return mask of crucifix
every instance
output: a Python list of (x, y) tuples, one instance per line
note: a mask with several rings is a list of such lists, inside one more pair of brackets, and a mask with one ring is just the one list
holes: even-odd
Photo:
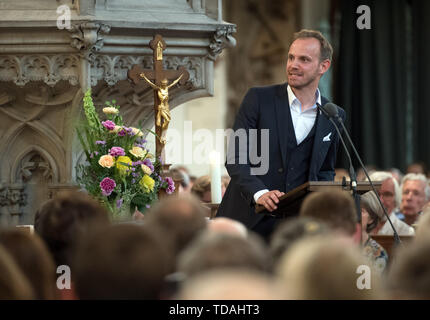
[(161, 158), (162, 162), (165, 162), (164, 148), (166, 142), (165, 137), (168, 126), (171, 119), (169, 106), (168, 102), (169, 98), (169, 89), (178, 83), (182, 85), (189, 79), (189, 74), (184, 67), (180, 67), (178, 70), (167, 70), (163, 69), (163, 52), (166, 48), (166, 44), (161, 35), (157, 34), (149, 43), (150, 48), (153, 50), (154, 69), (144, 69), (138, 65), (134, 65), (131, 70), (128, 71), (128, 77), (137, 85), (142, 79), (154, 89), (154, 107), (155, 117), (156, 139), (156, 156)]

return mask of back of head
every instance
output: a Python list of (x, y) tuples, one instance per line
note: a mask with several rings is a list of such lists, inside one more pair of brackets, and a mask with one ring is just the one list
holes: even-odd
[(223, 217), (217, 217), (211, 220), (210, 219), (208, 226), (208, 230), (211, 232), (223, 233), (227, 233), (239, 236), (246, 238), (248, 233), (247, 229), (246, 229), (245, 225), (238, 221), (229, 218)]
[(29, 282), (16, 263), (13, 258), (1, 244), (0, 247), (0, 300), (17, 300), (34, 299), (33, 290)]
[(0, 243), (14, 259), (17, 264), (23, 273), (28, 279), (34, 290), (35, 298), (38, 299), (55, 299), (56, 297), (55, 272), (54, 261), (46, 246), (37, 234), (30, 234), (26, 231), (15, 229), (2, 230), (0, 233)]
[(268, 275), (246, 269), (217, 269), (204, 272), (186, 280), (179, 293), (177, 298), (183, 300), (268, 300), (283, 299), (281, 292)]
[(344, 239), (332, 236), (318, 236), (301, 240), (292, 246), (290, 250), (282, 257), (277, 272), (279, 274), (286, 289), (288, 297), (292, 299), (326, 299), (332, 300), (355, 299), (367, 299), (380, 298), (380, 288), (374, 273), (369, 270), (369, 281), (371, 288), (363, 290), (358, 287), (360, 274), (359, 267), (366, 267), (366, 261), (358, 248), (345, 238)]
[(129, 224), (121, 224), (109, 227), (85, 238), (80, 245), (77, 254), (74, 267), (75, 282), (77, 294), (80, 299), (159, 299), (163, 284), (163, 280), (167, 273), (168, 253), (162, 245), (156, 235), (144, 226)]
[(205, 232), (195, 239), (180, 255), (178, 259), (178, 271), (190, 276), (209, 270), (221, 268), (248, 268), (253, 270), (264, 271), (268, 270), (268, 259), (262, 242), (257, 236), (251, 235), (246, 239), (240, 236), (222, 233), (213, 233)]
[(280, 258), (294, 243), (303, 238), (326, 234), (329, 234), (330, 230), (326, 224), (312, 218), (306, 217), (298, 217), (289, 219), (284, 222), (276, 229), (271, 238), (270, 245), (270, 252), (275, 266)]
[(300, 216), (313, 218), (322, 221), (334, 230), (341, 231), (351, 236), (356, 232), (357, 217), (356, 208), (351, 195), (345, 192), (339, 191), (322, 191), (313, 193), (306, 197), (302, 204), (300, 211)]
[(35, 215), (35, 230), (45, 242), (53, 256), (57, 265), (70, 265), (76, 240), (87, 233), (91, 232), (96, 228), (105, 226), (109, 224), (109, 220), (108, 213), (94, 200), (85, 194), (78, 192), (66, 192), (60, 194), (55, 198), (44, 203)]
[(202, 206), (198, 200), (191, 196), (186, 195), (184, 196), (171, 196), (163, 199), (151, 209), (145, 217), (145, 224), (157, 230), (164, 237), (171, 241), (172, 248), (175, 254), (179, 253), (182, 249), (186, 247), (191, 240), (201, 231), (205, 229), (207, 225), (206, 218), (206, 209)]
[(396, 254), (396, 258), (391, 266), (388, 281), (388, 285), (392, 292), (391, 293), (395, 298), (408, 299), (430, 299), (430, 236), (427, 234), (426, 236), (422, 236), (414, 241), (399, 249)]

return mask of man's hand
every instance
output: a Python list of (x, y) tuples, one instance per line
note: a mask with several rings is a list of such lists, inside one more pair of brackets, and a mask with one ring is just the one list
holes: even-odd
[(279, 203), (279, 197), (280, 197), (286, 193), (282, 192), (278, 191), (280, 190), (274, 190), (267, 192), (262, 195), (258, 198), (256, 203), (262, 205), (270, 212), (272, 212), (277, 209), (277, 205), (275, 205)]

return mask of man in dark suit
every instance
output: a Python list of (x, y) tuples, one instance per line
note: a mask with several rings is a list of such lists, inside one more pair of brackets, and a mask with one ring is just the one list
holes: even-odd
[[(317, 108), (317, 103), (323, 105), (329, 101), (320, 95), (318, 82), (331, 65), (333, 48), (320, 32), (311, 30), (302, 30), (294, 35), (294, 40), (289, 49), (286, 71), (287, 75), (287, 83), (265, 87), (251, 88), (245, 96), (236, 118), (229, 144), (226, 167), (231, 179), (216, 216), (225, 216), (241, 221), (250, 229), (268, 239), (279, 220), (266, 215), (255, 213), (255, 204), (261, 204), (270, 212), (276, 210), (279, 197), (307, 181), (332, 181), (335, 175), (334, 170), (339, 139), (334, 127)], [(345, 112), (339, 108), (340, 115), (344, 120)]]

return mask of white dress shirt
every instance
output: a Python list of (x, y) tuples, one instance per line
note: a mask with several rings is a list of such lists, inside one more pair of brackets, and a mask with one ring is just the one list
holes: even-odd
[[(393, 210), (389, 217), (399, 236), (406, 235), (414, 235), (415, 233), (414, 228), (402, 221), (398, 218)], [(377, 234), (380, 235), (393, 235), (393, 231), (391, 226), (388, 220), (387, 220), (383, 226), (378, 232)]]
[[(317, 113), (317, 103), (321, 104), (321, 97), (320, 92), (318, 88), (315, 94), (315, 99), (316, 103), (311, 107), (302, 112), (302, 104), (294, 94), (290, 86), (287, 84), (287, 90), (292, 121), (296, 137), (297, 146), (304, 140), (312, 129), (314, 125)], [(258, 198), (265, 193), (269, 191), (268, 189), (264, 189), (259, 191), (254, 194), (254, 199), (257, 203)]]

